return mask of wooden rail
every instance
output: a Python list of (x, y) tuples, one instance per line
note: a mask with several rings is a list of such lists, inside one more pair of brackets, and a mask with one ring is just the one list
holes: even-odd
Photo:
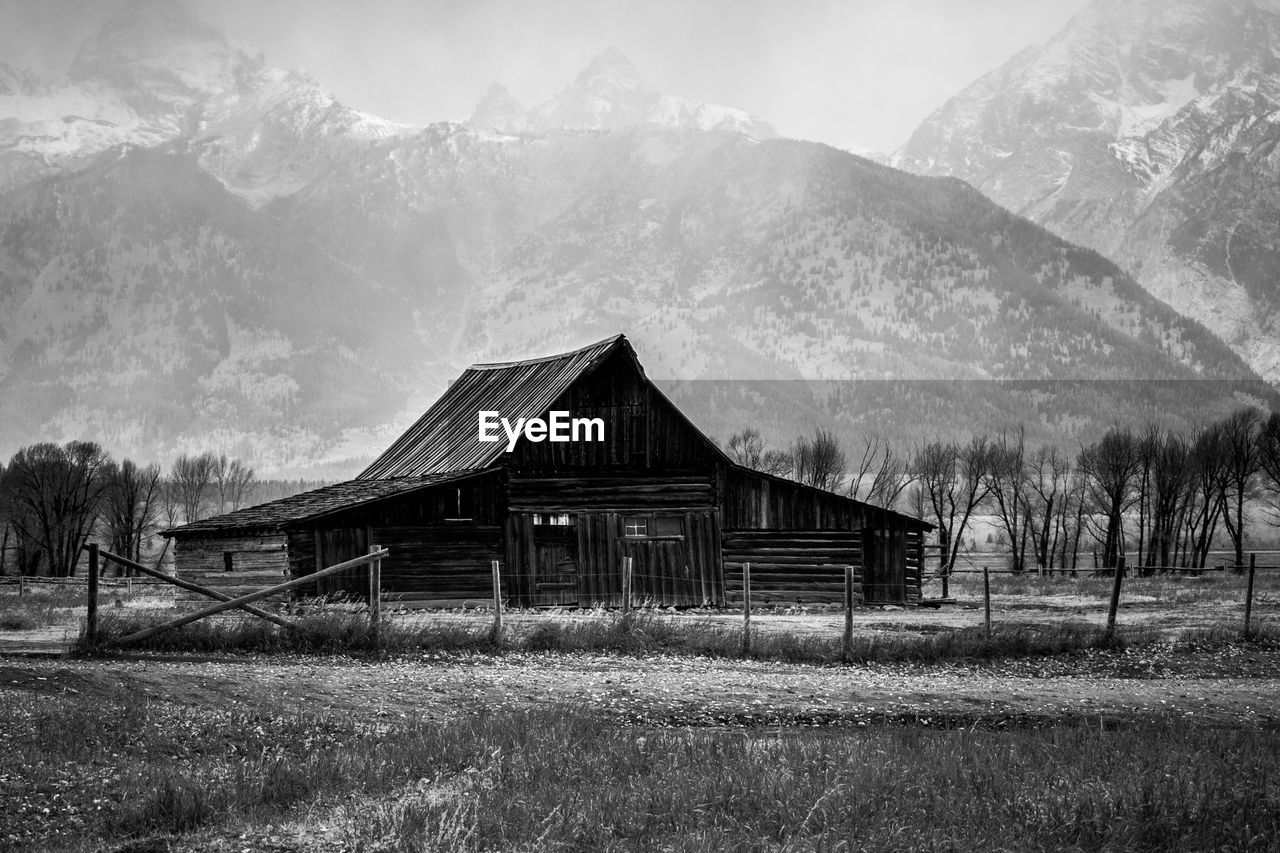
[[(231, 596), (216, 590), (183, 579), (168, 575), (129, 559), (106, 551), (100, 551), (101, 557), (155, 578), (160, 581), (221, 601), (232, 601)], [(253, 615), (267, 620), (286, 628), (295, 628), (294, 624), (276, 615), (249, 605), (244, 605), (239, 608)]]
[(384, 548), (326, 568), (316, 572), (270, 587), (213, 605), (153, 627), (136, 632), (118, 640), (121, 644), (139, 641), (180, 626), (263, 599), (272, 595), (312, 583), (319, 579), (356, 566), (380, 560), (388, 555), (389, 551)]

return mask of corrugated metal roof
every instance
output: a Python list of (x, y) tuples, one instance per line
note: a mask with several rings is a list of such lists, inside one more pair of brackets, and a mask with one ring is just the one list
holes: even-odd
[(358, 477), (362, 479), (383, 479), (489, 467), (505, 452), (506, 442), (483, 443), (478, 440), (478, 412), (486, 410), (497, 411), (507, 419), (541, 417), (562, 394), (622, 346), (635, 358), (625, 337), (620, 334), (571, 352), (525, 361), (474, 365), (466, 370), (431, 408)]
[(427, 487), (464, 479), (481, 472), (470, 470), (428, 476), (373, 480), (354, 480), (340, 483), (166, 530), (161, 533), (166, 536), (204, 535), (235, 530), (279, 530), (296, 523), (320, 518), (339, 511)]

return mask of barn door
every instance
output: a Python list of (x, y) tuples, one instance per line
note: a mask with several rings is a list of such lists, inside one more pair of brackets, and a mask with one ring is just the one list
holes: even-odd
[(663, 606), (692, 606), (701, 604), (701, 587), (695, 593), (693, 576), (690, 568), (686, 544), (683, 539), (622, 539), (619, 544), (622, 557), (632, 557), (632, 590), (635, 601)]
[(541, 524), (534, 527), (534, 569), (535, 603), (544, 606), (578, 606), (579, 567), (576, 530), (574, 526)]
[(864, 601), (869, 604), (906, 604), (906, 539), (904, 530), (868, 529), (862, 532), (862, 547), (863, 551), (862, 574)]
[[(317, 570), (368, 554), (368, 537), (366, 528), (322, 528), (317, 530), (316, 540), (317, 558)], [(369, 586), (367, 566), (357, 566), (316, 581), (319, 594), (334, 594), (343, 593), (367, 598)]]

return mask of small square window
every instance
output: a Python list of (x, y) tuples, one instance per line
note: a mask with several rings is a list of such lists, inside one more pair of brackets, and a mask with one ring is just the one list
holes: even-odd
[(647, 517), (643, 516), (628, 516), (623, 518), (623, 528), (624, 536), (632, 537), (649, 536), (649, 522)]
[(224, 551), (223, 553), (224, 571), (229, 572), (234, 571), (233, 562), (233, 551)]

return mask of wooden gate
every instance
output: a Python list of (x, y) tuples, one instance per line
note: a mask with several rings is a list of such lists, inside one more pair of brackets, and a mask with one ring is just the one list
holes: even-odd
[(86, 636), (91, 644), (97, 641), (97, 583), (100, 555), (128, 567), (190, 591), (197, 592), (215, 600), (215, 604), (157, 625), (140, 630), (115, 641), (120, 644), (135, 642), (204, 618), (234, 609), (239, 609), (289, 628), (296, 627), (274, 614), (268, 613), (250, 605), (267, 597), (314, 583), (318, 580), (368, 565), (369, 604), (370, 620), (376, 639), (381, 618), (380, 571), (381, 561), (390, 553), (385, 549), (370, 549), (369, 553), (291, 580), (233, 598), (224, 593), (195, 584), (180, 578), (171, 577), (120, 556), (101, 551), (95, 542), (84, 546), (90, 553), (88, 608)]

